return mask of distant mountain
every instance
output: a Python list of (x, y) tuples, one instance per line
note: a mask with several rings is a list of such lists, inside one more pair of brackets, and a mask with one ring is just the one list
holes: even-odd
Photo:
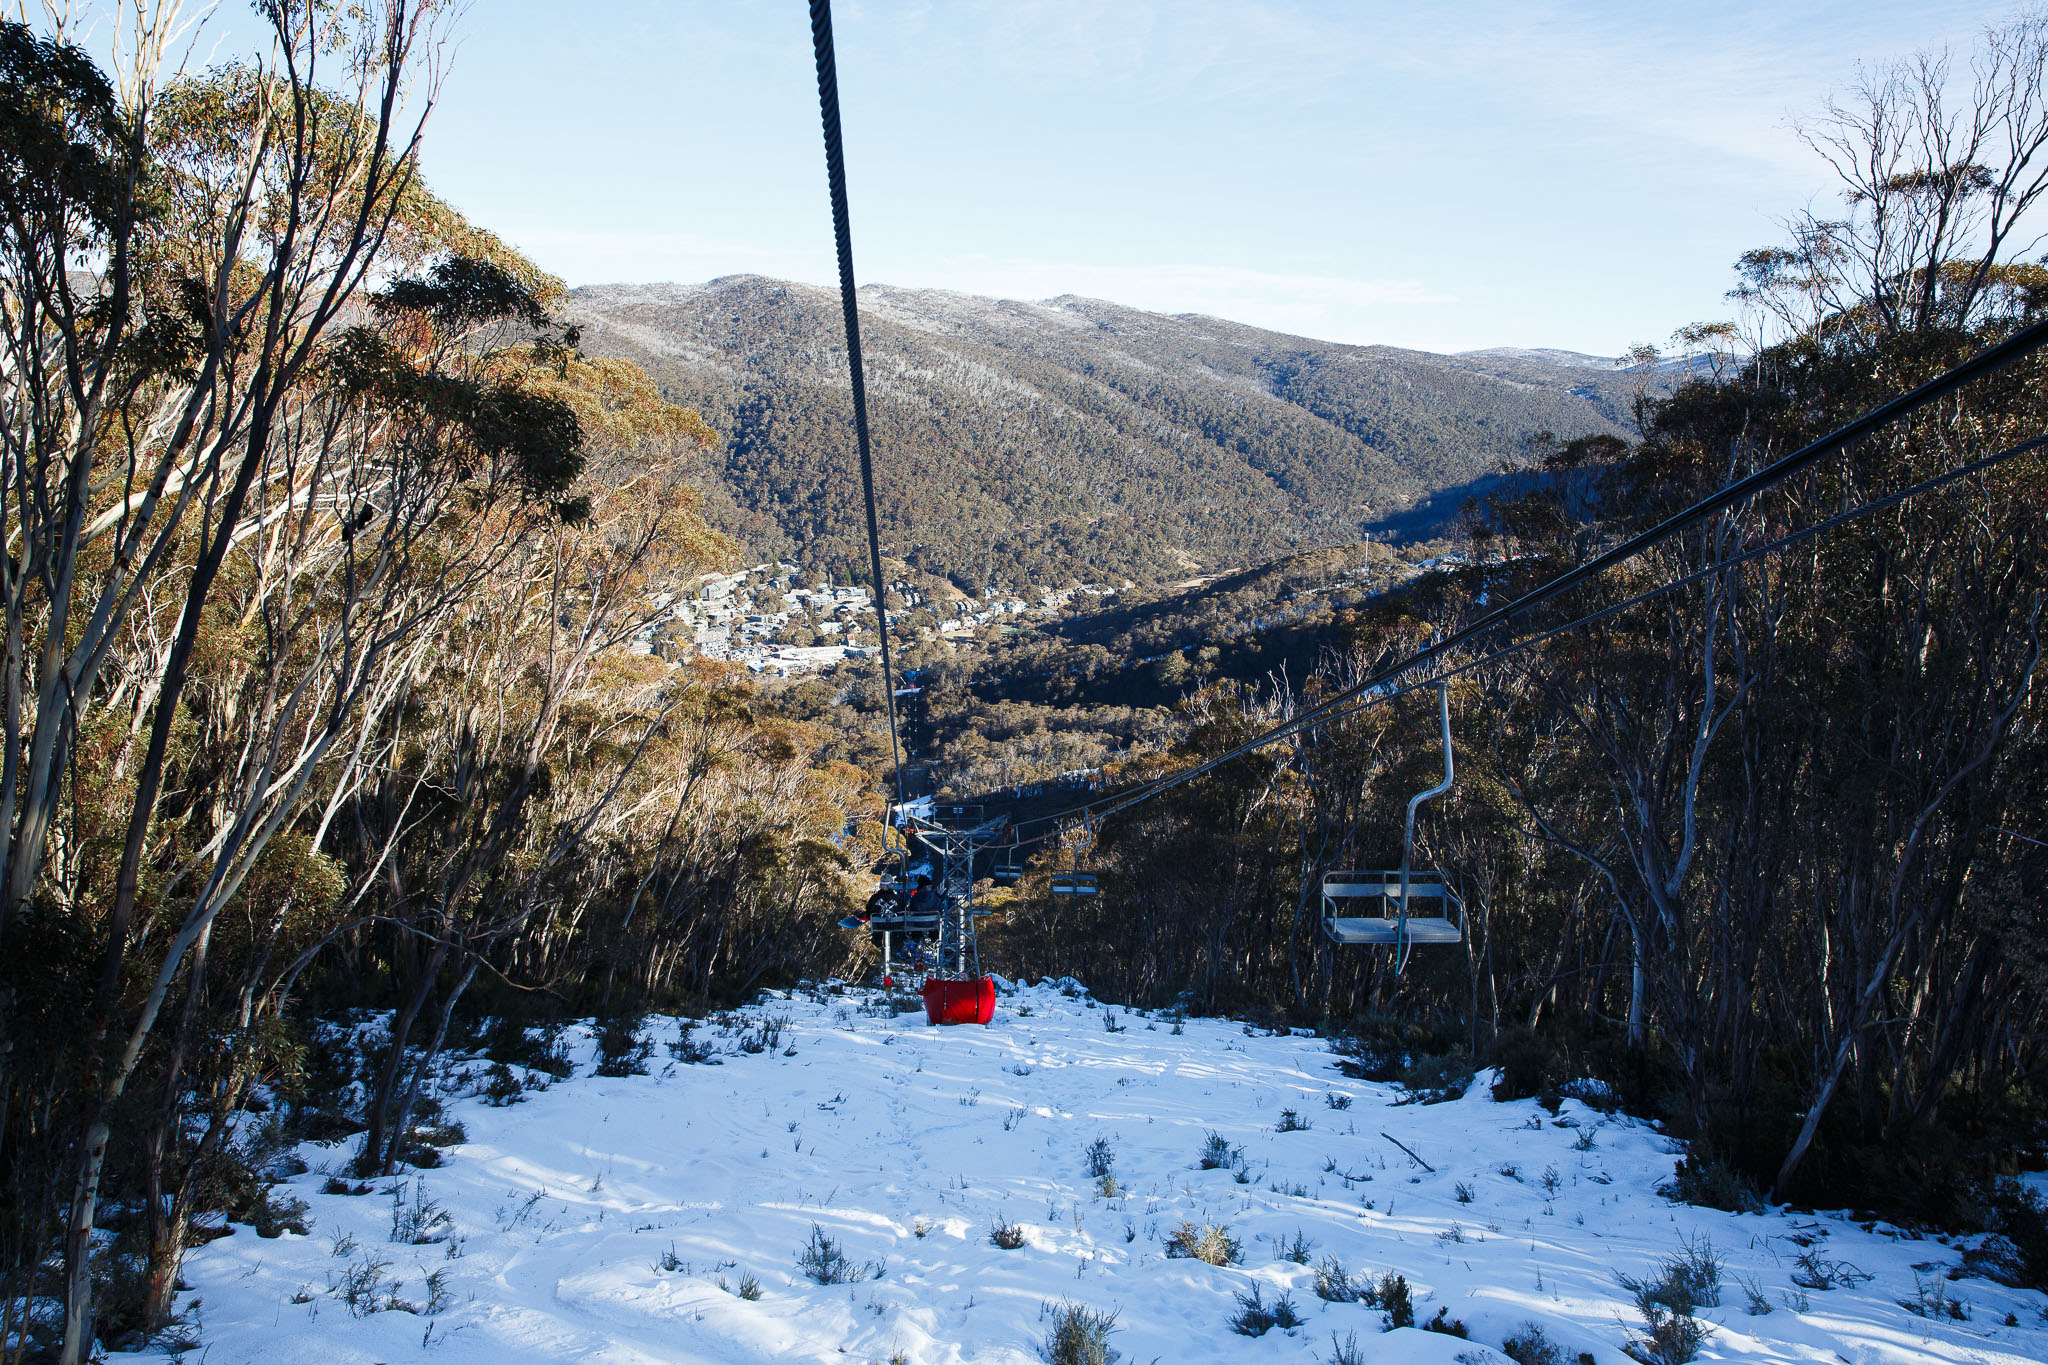
[(1451, 358), (1470, 362), (1519, 361), (1561, 367), (1610, 370), (1616, 367), (1615, 359), (1566, 350), (1547, 348), (1495, 347), (1460, 353)]
[[(1420, 533), (1442, 522), (1539, 428), (1564, 436), (1623, 431), (1639, 379), (1566, 352), (1496, 351), (1457, 356), (1319, 342), (1201, 316), (1166, 316), (1073, 296), (1028, 303), (877, 285), (860, 291), (885, 552), (966, 586), (1128, 577), (1147, 582), (1244, 564), (1373, 532)], [(758, 550), (841, 570), (865, 562), (862, 517), (838, 297), (826, 289), (737, 275), (698, 285), (593, 286), (574, 291), (571, 309), (589, 351), (626, 357), (650, 370), (671, 400), (698, 408), (728, 439), (705, 484), (711, 515)]]

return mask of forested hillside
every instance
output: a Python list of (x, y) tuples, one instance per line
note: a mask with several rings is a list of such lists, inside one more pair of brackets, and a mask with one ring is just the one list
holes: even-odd
[[(860, 292), (886, 551), (967, 588), (1127, 577), (1143, 582), (1263, 561), (1306, 547), (1355, 541), (1370, 530), (1417, 531), (1445, 521), (1539, 430), (1568, 437), (1625, 431), (1638, 390), (1667, 391), (1668, 371), (1633, 373), (1492, 352), (1463, 357), (1312, 341), (1200, 316), (1167, 317), (1073, 296), (1033, 304), (872, 285)], [(570, 310), (590, 351), (632, 359), (656, 377), (669, 400), (697, 409), (725, 434), (722, 480), (706, 482), (709, 516), (764, 555), (790, 553), (842, 575), (864, 562), (839, 305), (825, 290), (737, 275), (701, 285), (602, 286), (575, 290)]]

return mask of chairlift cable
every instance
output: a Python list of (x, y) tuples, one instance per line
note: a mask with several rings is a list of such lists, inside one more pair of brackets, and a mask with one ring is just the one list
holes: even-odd
[(1277, 741), (1323, 719), (1345, 703), (1446, 654), (1703, 520), (1736, 506), (1834, 452), (2041, 348), (2048, 340), (2048, 319), (2030, 324), (1930, 380), (1744, 478), (1737, 480), (1585, 563), (1552, 577), (1531, 591), (1319, 704), (1316, 708), (1193, 769), (1158, 780), (1112, 801), (1086, 804), (1043, 818), (1052, 822), (1093, 811), (1105, 816)]
[(882, 690), (887, 710), (897, 808), (905, 804), (903, 769), (894, 692), (895, 682), (885, 605), (886, 587), (879, 548), (878, 522), (850, 230), (830, 0), (810, 0), (816, 71), (849, 367), (882, 666)]
[[(1729, 569), (1779, 551), (1950, 484), (1984, 472), (2022, 454), (2048, 447), (2048, 434), (2031, 438), (1879, 497), (1626, 598), (1397, 687), (1390, 684), (1440, 652), (1436, 645), (1419, 652), (1306, 712), (1214, 758), (1179, 773), (1169, 774), (1125, 794), (1038, 818), (1051, 824), (1074, 818), (1097, 822), (1207, 773), (1228, 762), (1322, 724), (1349, 717), (1447, 679), (1458, 676), (1611, 617)], [(1470, 639), (1481, 627), (1475, 624), (1449, 639)], [(1019, 839), (1020, 846), (1045, 840), (1049, 833)]]

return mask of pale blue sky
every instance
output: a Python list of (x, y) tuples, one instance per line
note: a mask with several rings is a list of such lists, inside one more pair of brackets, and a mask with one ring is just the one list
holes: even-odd
[[(1203, 312), (1329, 339), (1453, 350), (1500, 344), (1565, 347), (1604, 354), (1731, 311), (1722, 298), (1738, 251), (1779, 239), (1778, 218), (1833, 193), (1788, 124), (1854, 77), (1856, 63), (1948, 44), (1964, 55), (1978, 26), (2006, 9), (1946, 0), (1671, 4), (1136, 0), (840, 0), (835, 15), (859, 278), (1031, 299), (1075, 292), (1168, 312)], [(804, 0), (482, 0), (471, 11), (427, 139), (426, 173), (441, 194), (572, 283), (705, 279), (745, 271), (828, 284), (834, 277)]]

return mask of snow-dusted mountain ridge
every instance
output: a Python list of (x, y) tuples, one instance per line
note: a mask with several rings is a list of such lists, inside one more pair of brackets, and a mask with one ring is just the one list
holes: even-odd
[[(1028, 303), (873, 284), (861, 290), (863, 339), (885, 528), (898, 552), (929, 572), (975, 580), (984, 564), (1011, 586), (1122, 575), (1144, 580), (1269, 559), (1309, 546), (1355, 540), (1368, 531), (1423, 531), (1454, 514), (1463, 495), (1480, 489), (1533, 432), (1626, 434), (1640, 376), (1522, 355), (1453, 356), (1315, 341), (1204, 316), (1167, 316), (1073, 295)], [(672, 400), (699, 409), (726, 438), (704, 480), (713, 516), (759, 551), (853, 564), (861, 558), (842, 324), (836, 293), (756, 276), (730, 276), (705, 283), (596, 286), (575, 290), (570, 308), (590, 351), (628, 358), (649, 370)]]

